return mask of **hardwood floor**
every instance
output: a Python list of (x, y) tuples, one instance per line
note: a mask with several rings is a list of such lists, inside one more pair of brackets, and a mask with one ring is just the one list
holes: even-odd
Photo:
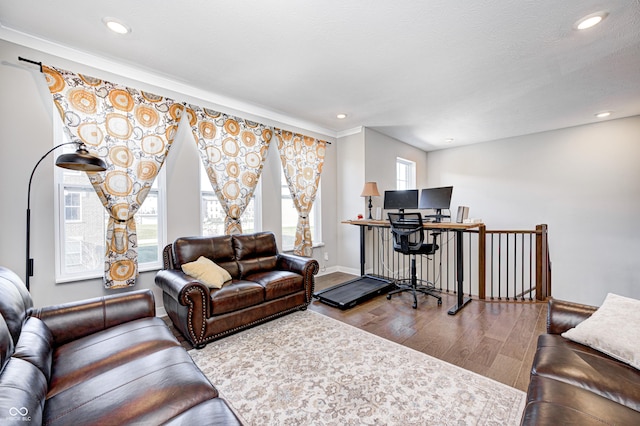
[[(529, 374), (535, 352), (538, 335), (546, 331), (547, 303), (522, 303), (488, 302), (475, 299), (462, 310), (453, 316), (447, 314), (448, 308), (456, 303), (456, 295), (443, 293), (443, 305), (438, 307), (435, 298), (419, 295), (417, 309), (412, 309), (412, 297), (410, 293), (401, 293), (388, 300), (382, 295), (344, 311), (334, 308), (315, 300), (310, 305), (310, 309), (377, 335), (522, 390), (526, 392), (529, 382)], [(316, 291), (353, 279), (352, 275), (339, 273), (316, 277)]]

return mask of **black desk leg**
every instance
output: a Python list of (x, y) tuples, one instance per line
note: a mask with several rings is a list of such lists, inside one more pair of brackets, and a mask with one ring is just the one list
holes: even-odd
[(456, 258), (457, 266), (456, 264), (457, 294), (457, 304), (448, 310), (448, 315), (454, 315), (466, 305), (471, 302), (472, 298), (465, 298), (463, 291), (463, 271), (464, 267), (463, 262), (464, 261), (463, 254), (463, 230), (456, 230)]
[(365, 261), (366, 263), (365, 256), (365, 226), (360, 226), (360, 265), (361, 277), (365, 275)]

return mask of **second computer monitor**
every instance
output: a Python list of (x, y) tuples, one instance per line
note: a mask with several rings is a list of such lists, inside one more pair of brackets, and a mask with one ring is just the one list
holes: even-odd
[(440, 212), (441, 210), (450, 208), (451, 199), (453, 190), (453, 186), (446, 186), (448, 187), (443, 187), (422, 189), (419, 202), (419, 209), (434, 209)]
[(414, 209), (418, 208), (418, 190), (387, 190), (384, 194), (384, 210), (397, 209), (400, 211), (404, 211), (404, 209)]

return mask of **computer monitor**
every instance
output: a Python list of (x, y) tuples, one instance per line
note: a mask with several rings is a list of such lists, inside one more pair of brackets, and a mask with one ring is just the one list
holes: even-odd
[(386, 210), (397, 209), (402, 212), (406, 209), (418, 209), (418, 201), (419, 191), (417, 190), (387, 190), (384, 194), (384, 209)]
[(436, 210), (436, 214), (428, 217), (435, 217), (437, 222), (441, 217), (450, 217), (450, 215), (442, 215), (442, 210), (446, 210), (450, 209), (451, 198), (453, 190), (453, 186), (447, 186), (449, 187), (428, 188), (422, 189), (419, 202), (419, 209), (432, 209)]

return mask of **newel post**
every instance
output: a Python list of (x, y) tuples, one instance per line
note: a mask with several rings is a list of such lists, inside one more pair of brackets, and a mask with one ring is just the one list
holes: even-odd
[(480, 300), (484, 300), (486, 297), (486, 226), (483, 224), (479, 226), (478, 235), (478, 296)]
[(551, 296), (551, 281), (549, 259), (549, 252), (547, 234), (548, 230), (546, 224), (536, 225), (536, 300), (543, 301)]

